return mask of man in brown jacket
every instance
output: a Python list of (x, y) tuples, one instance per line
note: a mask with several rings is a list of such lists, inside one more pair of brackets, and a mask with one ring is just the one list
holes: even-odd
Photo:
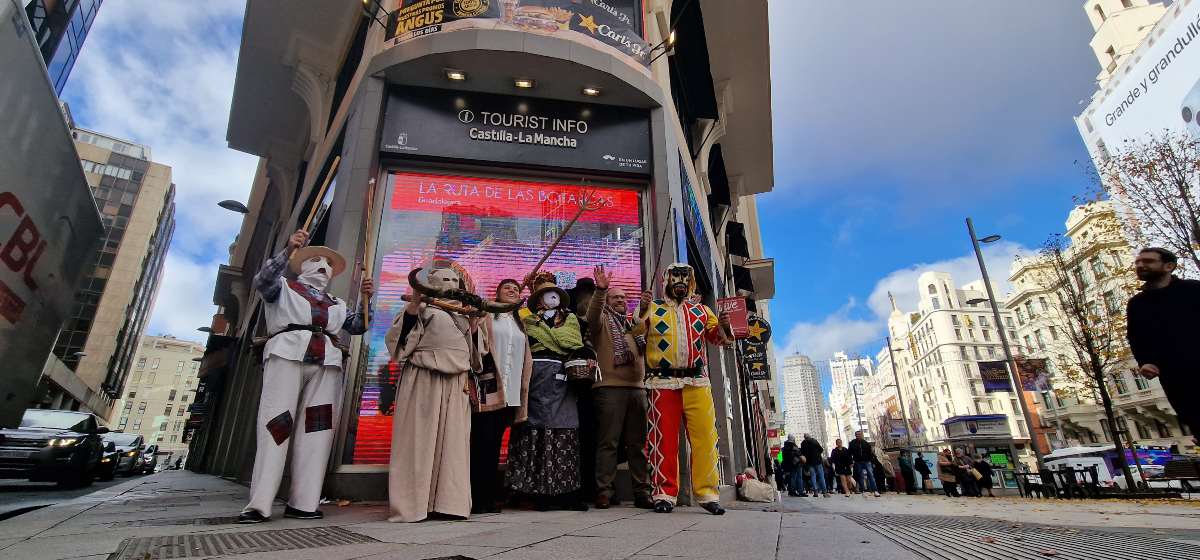
[(623, 446), (628, 462), (637, 508), (653, 509), (646, 453), (648, 399), (644, 387), (644, 360), (632, 333), (633, 322), (628, 318), (626, 296), (620, 287), (610, 287), (611, 274), (597, 266), (594, 272), (596, 290), (587, 311), (588, 335), (597, 356), (601, 377), (592, 387), (596, 418), (596, 508), (604, 509), (617, 502), (613, 497), (613, 482), (618, 461), (618, 445)]

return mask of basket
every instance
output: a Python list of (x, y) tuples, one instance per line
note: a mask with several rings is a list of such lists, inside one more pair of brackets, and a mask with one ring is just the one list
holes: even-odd
[(594, 380), (593, 371), (589, 364), (589, 360), (580, 358), (576, 358), (564, 362), (565, 373), (569, 381), (590, 381)]

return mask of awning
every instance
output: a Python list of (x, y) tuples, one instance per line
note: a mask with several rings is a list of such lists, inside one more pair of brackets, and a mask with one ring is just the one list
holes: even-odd
[(718, 110), (704, 25), (700, 3), (692, 0), (676, 0), (672, 3), (671, 14), (672, 27), (676, 33), (677, 39), (671, 59), (672, 88), (676, 93), (682, 120), (691, 121), (702, 119), (718, 119)]
[(750, 253), (747, 241), (745, 235), (745, 226), (739, 222), (731, 221), (726, 224), (726, 246), (728, 255), (734, 255), (749, 259)]
[(751, 259), (745, 261), (742, 266), (748, 271), (754, 287), (754, 299), (759, 300), (768, 300), (773, 298), (775, 294), (774, 271), (774, 263), (773, 259)]

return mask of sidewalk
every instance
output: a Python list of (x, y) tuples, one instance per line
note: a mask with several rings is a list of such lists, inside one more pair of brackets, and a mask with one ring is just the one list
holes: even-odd
[[(584, 512), (511, 511), (458, 522), (387, 523), (385, 503), (322, 506), (327, 518), (317, 522), (281, 519), (279, 504), (274, 521), (256, 526), (232, 523), (247, 497), (247, 488), (218, 478), (183, 471), (168, 471), (122, 484), (0, 522), (0, 557), (26, 560), (200, 558), (303, 560), (367, 559), (400, 560), (454, 557), (501, 559), (604, 559), (637, 558), (807, 559), (1038, 558), (1038, 552), (1055, 545), (1058, 558), (1128, 558), (1126, 547), (1159, 558), (1200, 558), (1200, 509), (1191, 505), (1042, 502), (1021, 503), (1013, 500), (953, 501), (932, 497), (787, 498), (780, 504), (736, 505), (724, 516), (712, 516), (696, 508), (681, 508), (669, 516), (626, 507)], [(1120, 525), (1105, 520), (1105, 508), (1115, 508), (1107, 517), (1121, 519)], [(1119, 532), (1090, 532), (1089, 525)], [(1037, 526), (1038, 521), (1068, 526)]]

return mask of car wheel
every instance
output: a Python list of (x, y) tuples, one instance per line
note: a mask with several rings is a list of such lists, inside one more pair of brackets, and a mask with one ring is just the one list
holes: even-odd
[(114, 479), (116, 475), (116, 467), (114, 466), (100, 473), (98, 478), (102, 481), (110, 481)]

